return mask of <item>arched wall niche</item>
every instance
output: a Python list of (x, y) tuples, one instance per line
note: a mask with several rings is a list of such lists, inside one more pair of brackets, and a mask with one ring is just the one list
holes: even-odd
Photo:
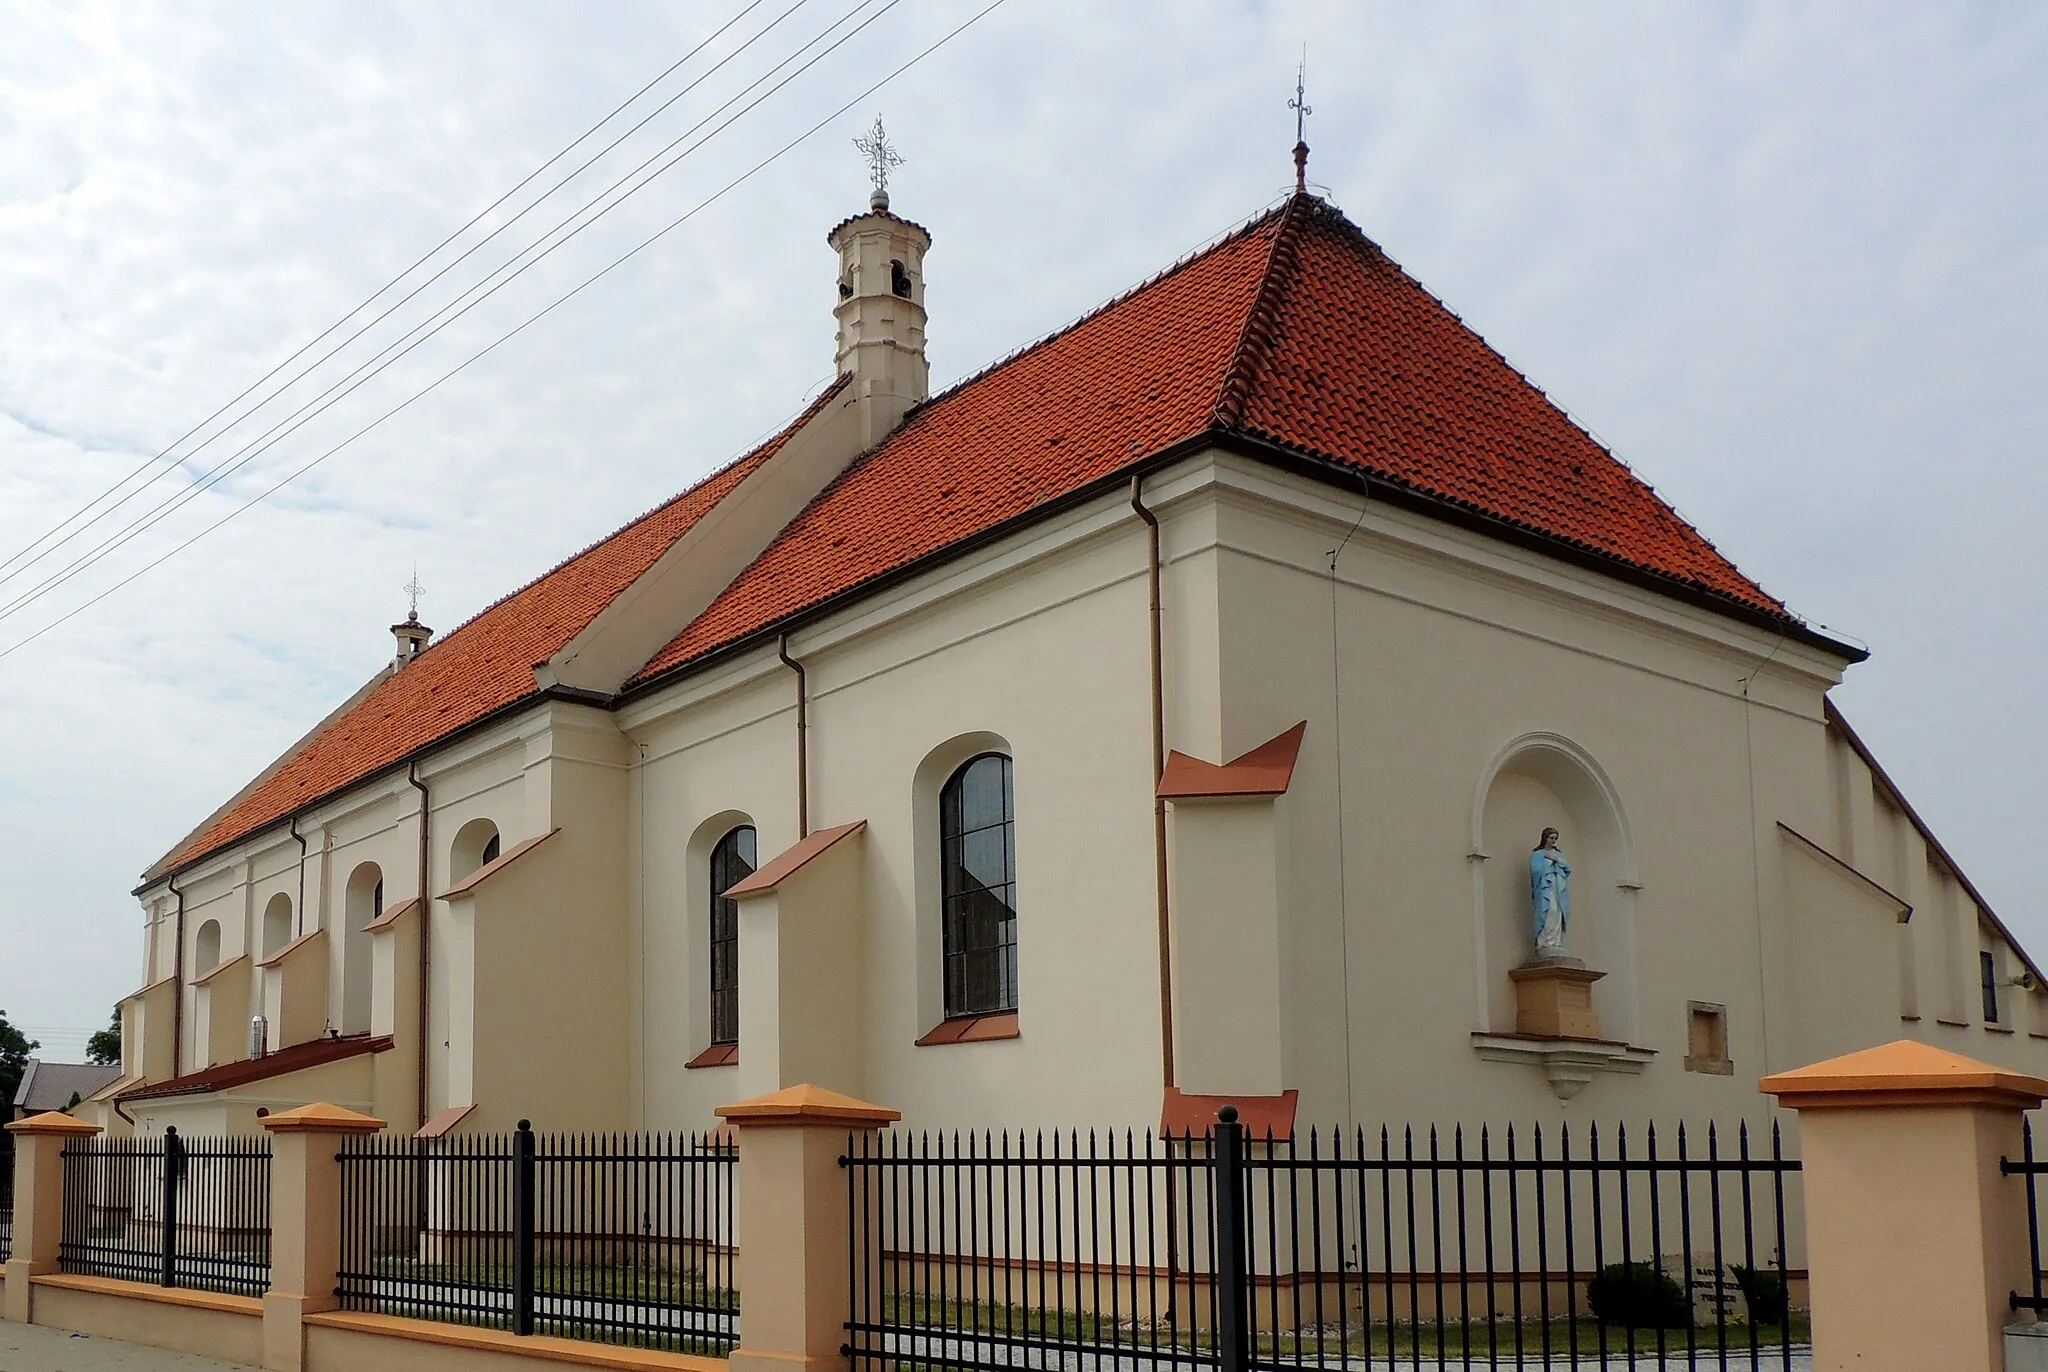
[(486, 817), (467, 821), (456, 833), (450, 847), (450, 882), (459, 882), (496, 857), (499, 851), (499, 831), (494, 821)]
[(381, 869), (376, 863), (364, 862), (352, 869), (345, 888), (342, 939), (342, 1006), (341, 1033), (367, 1033), (371, 1027), (372, 937), (368, 927), (383, 911), (384, 890)]
[(1553, 732), (1530, 732), (1512, 740), (1499, 749), (1480, 778), (1472, 804), (1470, 857), (1473, 871), (1476, 1019), (1479, 1029), (1505, 1034), (1515, 1030), (1515, 988), (1507, 973), (1528, 960), (1532, 950), (1528, 857), (1545, 828), (1555, 827), (1572, 869), (1572, 913), (1566, 951), (1606, 975), (1592, 990), (1604, 1037), (1633, 1043), (1639, 1039), (1640, 1014), (1636, 960), (1635, 895), (1640, 886), (1632, 832), (1619, 793), (1595, 757), (1577, 742)]
[[(938, 1026), (945, 1017), (943, 887), (940, 814), (941, 790), (960, 767), (980, 754), (997, 753), (1016, 761), (1016, 753), (1006, 738), (990, 731), (973, 731), (953, 736), (929, 750), (914, 771), (911, 792), (914, 870), (912, 877), (915, 909), (919, 1034)], [(1023, 849), (1028, 823), (1023, 812), (1024, 777), (1013, 770), (1013, 801), (1017, 814), (1019, 914), (1018, 949), (1019, 981), (1028, 986), (1029, 934), (1028, 859)]]
[(291, 897), (285, 893), (279, 892), (272, 895), (266, 903), (262, 920), (261, 955), (266, 958), (278, 951), (291, 941), (294, 935), (293, 907)]

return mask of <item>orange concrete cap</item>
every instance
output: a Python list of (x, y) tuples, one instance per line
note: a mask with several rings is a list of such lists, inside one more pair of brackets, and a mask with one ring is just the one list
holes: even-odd
[(260, 1121), (264, 1128), (273, 1132), (306, 1132), (364, 1134), (378, 1132), (386, 1127), (386, 1122), (330, 1103), (316, 1102), (298, 1108), (270, 1115)]
[(799, 1084), (767, 1095), (718, 1107), (714, 1113), (734, 1124), (759, 1126), (848, 1125), (881, 1125), (901, 1119), (900, 1111), (870, 1104), (812, 1084)]
[(91, 1137), (101, 1132), (100, 1127), (74, 1118), (60, 1112), (45, 1112), (6, 1124), (7, 1131), (19, 1135), (53, 1135), (69, 1137)]
[(1983, 1104), (2031, 1110), (2048, 1098), (2048, 1081), (2008, 1070), (1917, 1041), (1901, 1040), (1763, 1078), (1759, 1090), (1779, 1097), (1781, 1104), (1798, 1109), (1917, 1106), (1930, 1107)]

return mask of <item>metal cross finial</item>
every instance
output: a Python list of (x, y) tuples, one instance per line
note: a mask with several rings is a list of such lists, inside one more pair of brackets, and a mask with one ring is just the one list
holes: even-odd
[(879, 113), (871, 130), (865, 135), (852, 140), (855, 147), (869, 159), (871, 181), (874, 187), (873, 200), (878, 208), (886, 208), (888, 203), (887, 190), (890, 169), (903, 164), (904, 159), (888, 141), (882, 119)]
[(1297, 88), (1294, 96), (1287, 104), (1297, 115), (1297, 143), (1293, 151), (1297, 175), (1297, 193), (1304, 193), (1306, 188), (1305, 171), (1309, 148), (1305, 141), (1305, 121), (1314, 111), (1305, 100), (1306, 49), (1305, 44), (1297, 75)]
[(400, 588), (408, 593), (410, 599), (409, 620), (417, 621), (418, 616), (418, 605), (420, 597), (424, 592), (426, 588), (419, 583), (416, 563), (411, 580)]

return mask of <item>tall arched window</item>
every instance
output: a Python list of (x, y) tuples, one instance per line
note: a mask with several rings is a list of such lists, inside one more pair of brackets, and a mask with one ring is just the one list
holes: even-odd
[(725, 897), (723, 893), (753, 873), (757, 864), (756, 831), (752, 826), (739, 826), (726, 833), (713, 848), (710, 858), (709, 906), (709, 968), (711, 999), (711, 1041), (715, 1044), (737, 1043), (739, 1034), (738, 902)]
[(949, 1018), (1015, 1009), (1018, 1003), (1014, 821), (1011, 758), (991, 752), (972, 759), (955, 772), (940, 792), (945, 1010)]

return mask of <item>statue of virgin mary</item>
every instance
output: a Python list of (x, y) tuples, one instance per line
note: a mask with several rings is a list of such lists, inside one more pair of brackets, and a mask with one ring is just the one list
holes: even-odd
[(1556, 828), (1546, 828), (1530, 858), (1532, 930), (1537, 958), (1563, 956), (1570, 917), (1570, 864), (1558, 845), (1560, 835)]

